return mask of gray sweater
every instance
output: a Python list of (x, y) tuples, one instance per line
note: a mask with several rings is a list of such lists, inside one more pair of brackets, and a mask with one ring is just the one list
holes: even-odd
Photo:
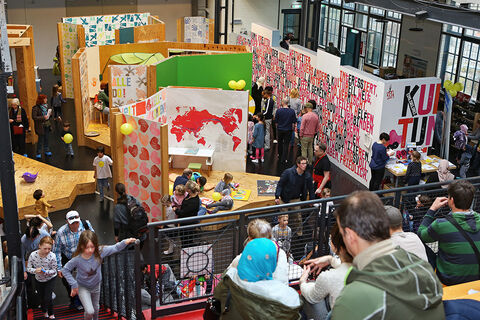
[[(93, 255), (87, 260), (78, 255), (70, 260), (62, 269), (61, 271), (72, 288), (78, 288), (79, 285), (90, 289), (94, 288), (100, 283), (102, 278), (101, 271), (101, 263)], [(124, 249), (127, 245), (125, 240), (114, 245), (108, 246), (104, 246), (100, 248), (100, 255), (102, 259), (110, 255), (118, 252)], [(76, 280), (72, 275), (72, 271), (76, 269), (77, 273)]]

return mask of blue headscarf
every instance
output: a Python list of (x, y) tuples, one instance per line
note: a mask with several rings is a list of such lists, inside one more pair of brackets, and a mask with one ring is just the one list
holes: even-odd
[(277, 248), (273, 241), (265, 238), (258, 238), (252, 240), (245, 246), (237, 267), (239, 278), (245, 281), (254, 282), (262, 280), (272, 280), (272, 275), (276, 268), (277, 260)]

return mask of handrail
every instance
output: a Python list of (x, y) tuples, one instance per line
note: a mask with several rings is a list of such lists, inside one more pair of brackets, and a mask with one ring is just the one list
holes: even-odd
[[(343, 200), (347, 195), (341, 195), (333, 197), (311, 200), (299, 202), (276, 205), (272, 205), (263, 207), (240, 210), (199, 216), (195, 216), (186, 218), (180, 218), (172, 220), (168, 220), (148, 223), (148, 227), (160, 227), (169, 224), (183, 224), (193, 222), (198, 222), (215, 218), (222, 218), (240, 215), (246, 215), (254, 213), (259, 213), (272, 210), (279, 211), (293, 207), (304, 206), (310, 206), (314, 204), (320, 204), (333, 201)], [(440, 182), (411, 186), (407, 186), (391, 189), (374, 191), (376, 194), (381, 195), (391, 193), (399, 195), (404, 191), (435, 189), (444, 185), (449, 184), (455, 180), (452, 181)], [(472, 182), (475, 181), (480, 181), (480, 177), (470, 177), (472, 178), (461, 179)]]
[(18, 288), (19, 290), (18, 281), (18, 265), (20, 260), (17, 256), (13, 256), (12, 258), (11, 265), (11, 288), (7, 296), (4, 301), (0, 306), (0, 318), (4, 318), (6, 314), (7, 313), (8, 313), (12, 306), (12, 303), (16, 301), (17, 294)]

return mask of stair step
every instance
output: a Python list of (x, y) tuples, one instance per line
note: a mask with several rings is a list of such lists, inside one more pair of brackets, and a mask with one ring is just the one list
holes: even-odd
[[(54, 314), (57, 320), (58, 319), (79, 320), (83, 319), (83, 311), (79, 311), (74, 309), (69, 308), (69, 304), (65, 305), (58, 305), (54, 306)], [(43, 312), (39, 309), (28, 309), (28, 320), (45, 320)], [(101, 307), (99, 314), (99, 319), (110, 320), (116, 319), (116, 317), (111, 314), (107, 309)]]

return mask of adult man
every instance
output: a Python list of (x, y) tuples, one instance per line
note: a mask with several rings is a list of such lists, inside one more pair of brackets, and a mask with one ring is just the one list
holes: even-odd
[(428, 262), (428, 260), (424, 244), (416, 234), (412, 232), (404, 232), (402, 228), (402, 224), (403, 220), (402, 214), (398, 208), (391, 206), (387, 205), (385, 208), (388, 217), (390, 229), (390, 235), (394, 246), (398, 246), (407, 251), (412, 253), (416, 255), (420, 258)]
[[(301, 156), (296, 159), (296, 165), (283, 171), (277, 186), (275, 194), (275, 203), (279, 204), (303, 201), (307, 199), (307, 192), (309, 195), (310, 199), (314, 199), (314, 194), (313, 181), (310, 173), (306, 171), (307, 163), (307, 158)], [(302, 222), (302, 217), (301, 213), (296, 213), (298, 214), (291, 215), (292, 225), (291, 225), (293, 233), (299, 236), (303, 235)], [(299, 210), (300, 206), (292, 208), (295, 210)]]
[(331, 188), (330, 175), (330, 162), (328, 157), (326, 153), (327, 146), (322, 143), (314, 146), (314, 152), (315, 160), (313, 168), (313, 180), (315, 184), (316, 191), (315, 192), (318, 196), (324, 188)]
[[(438, 255), (436, 259), (436, 264), (437, 274), (444, 285), (452, 285), (477, 280), (479, 276), (479, 262), (472, 247), (466, 237), (468, 237), (476, 243), (480, 243), (480, 215), (470, 209), (475, 192), (475, 187), (467, 181), (460, 180), (451, 183), (447, 189), (448, 197), (437, 197), (426, 214), (418, 230), (418, 234), (422, 241), (427, 243), (431, 242), (438, 241)], [(451, 210), (449, 214), (443, 217), (436, 216), (437, 211), (447, 203)], [(477, 245), (477, 250), (480, 250), (480, 246)]]
[(312, 164), (313, 154), (313, 142), (315, 134), (319, 131), (319, 122), (318, 117), (316, 113), (312, 112), (313, 108), (312, 104), (307, 102), (305, 105), (305, 110), (308, 112), (302, 116), (300, 131), (301, 154), (308, 159), (308, 164)]
[(264, 95), (265, 101), (264, 106), (264, 110), (262, 110), (263, 114), (265, 118), (265, 150), (269, 150), (270, 148), (271, 136), (272, 127), (273, 111), (275, 106), (275, 102), (272, 97), (273, 93), (273, 89), (271, 86), (267, 86), (264, 91)]
[[(333, 307), (332, 320), (349, 319), (398, 319), (402, 318), (427, 320), (432, 319), (446, 319), (442, 302), (442, 286), (428, 262), (424, 261), (416, 256), (400, 248), (395, 248), (389, 234), (389, 222), (382, 203), (376, 194), (366, 191), (358, 191), (353, 193), (343, 201), (336, 211), (337, 222), (348, 252), (354, 257), (353, 267), (345, 279), (345, 287), (337, 298)], [(316, 258), (312, 263), (319, 267)]]
[(176, 187), (178, 185), (184, 185), (190, 180), (193, 173), (193, 172), (191, 169), (187, 168), (185, 168), (182, 175), (177, 177), (174, 182), (173, 189), (174, 191)]
[(340, 51), (334, 46), (333, 42), (329, 42), (328, 45), (325, 50), (326, 52), (337, 56), (340, 57), (341, 55)]
[[(66, 219), (67, 223), (58, 230), (55, 240), (54, 251), (57, 261), (57, 265), (58, 275), (62, 278), (62, 282), (66, 289), (69, 297), (70, 296), (71, 290), (70, 286), (62, 274), (62, 265), (66, 264), (73, 256), (74, 252), (76, 251), (80, 235), (83, 231), (88, 230), (95, 231), (88, 220), (81, 220), (78, 211), (69, 211), (66, 215)], [(77, 296), (73, 297), (70, 297), (71, 302), (69, 307), (79, 310), (84, 310)]]
[(289, 107), (289, 98), (283, 98), (281, 108), (277, 109), (275, 116), (275, 122), (277, 123), (278, 137), (278, 152), (281, 163), (288, 161), (289, 149), (289, 144), (292, 137), (292, 133), (294, 128), (297, 121), (295, 111)]

